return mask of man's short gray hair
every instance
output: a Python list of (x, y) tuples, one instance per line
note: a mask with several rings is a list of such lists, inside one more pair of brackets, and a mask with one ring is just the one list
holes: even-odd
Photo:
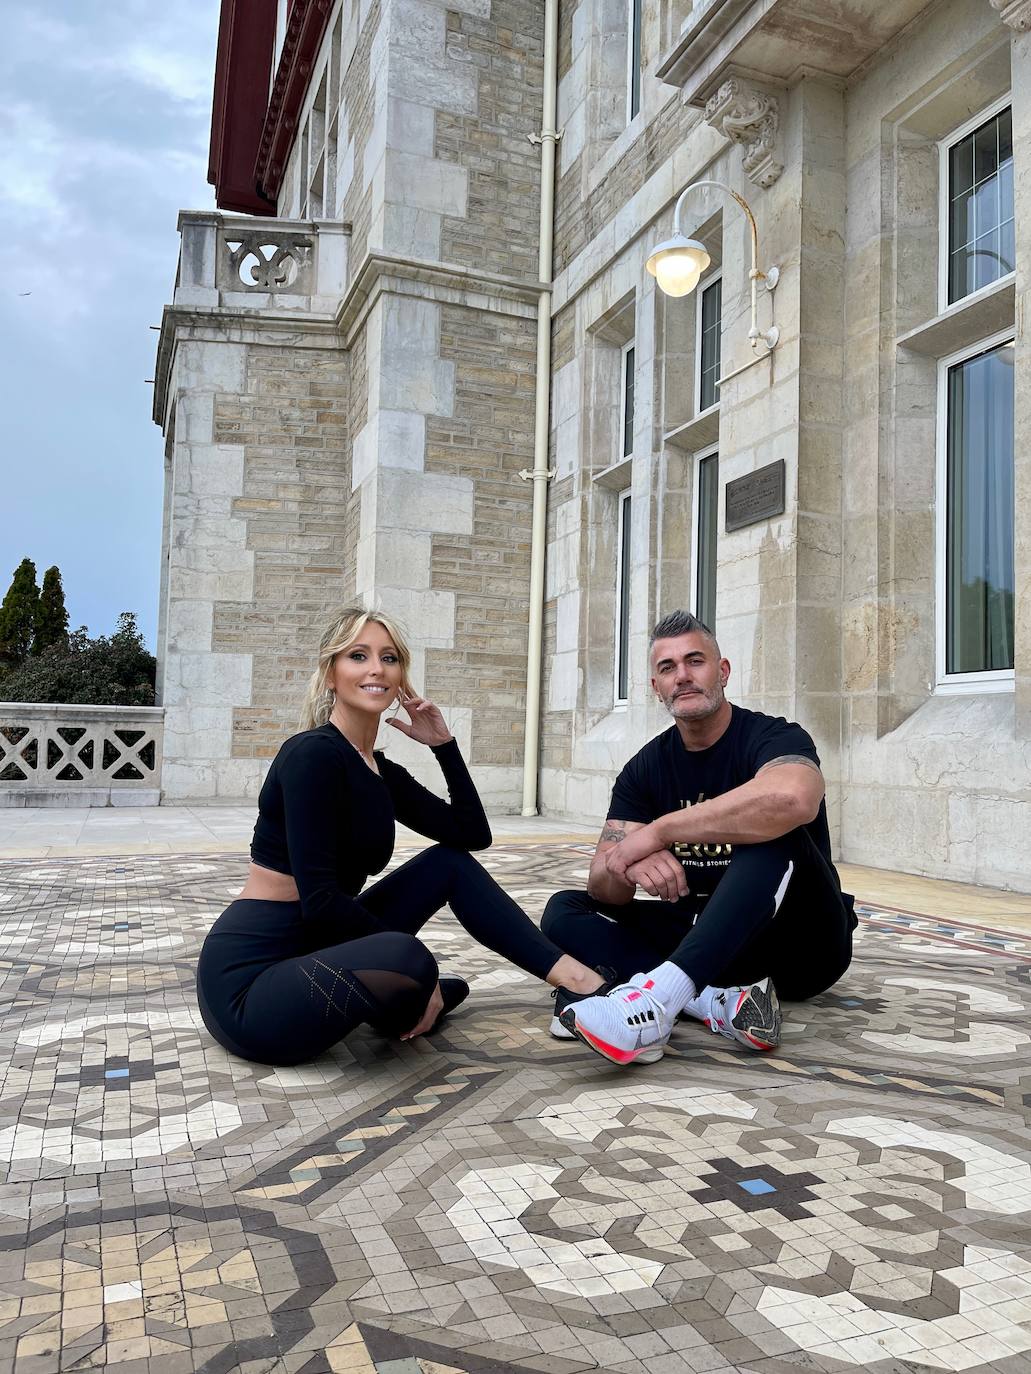
[(650, 649), (658, 639), (675, 638), (694, 633), (702, 634), (710, 640), (719, 654), (719, 645), (713, 632), (703, 621), (687, 610), (679, 609), (668, 614), (658, 621), (652, 630), (649, 645)]

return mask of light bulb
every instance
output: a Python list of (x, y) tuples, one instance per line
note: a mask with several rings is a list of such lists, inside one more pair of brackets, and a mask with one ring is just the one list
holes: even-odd
[(691, 292), (697, 285), (701, 275), (711, 262), (710, 256), (702, 243), (679, 234), (657, 247), (647, 261), (647, 269), (656, 279), (658, 285), (663, 292), (672, 297), (681, 297)]

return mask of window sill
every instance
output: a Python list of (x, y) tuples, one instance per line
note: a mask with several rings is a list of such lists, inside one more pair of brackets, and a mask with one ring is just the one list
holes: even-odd
[(696, 452), (717, 443), (719, 438), (719, 427), (720, 409), (718, 403), (691, 420), (664, 434), (663, 443), (690, 452)]
[(941, 696), (1013, 694), (1015, 690), (1015, 675), (1012, 671), (1005, 675), (989, 673), (964, 675), (940, 680), (935, 684), (934, 695)]
[(1011, 274), (956, 303), (932, 319), (896, 339), (897, 346), (919, 354), (942, 358), (959, 351), (983, 338), (1012, 327), (1015, 319), (1015, 274)]
[(622, 491), (629, 487), (631, 482), (632, 462), (632, 454), (592, 475), (591, 481), (598, 485), (614, 491)]

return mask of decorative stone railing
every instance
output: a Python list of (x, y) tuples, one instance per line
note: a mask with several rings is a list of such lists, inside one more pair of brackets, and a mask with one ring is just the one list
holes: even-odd
[(164, 708), (12, 703), (0, 703), (0, 807), (159, 805)]
[(178, 218), (182, 243), (172, 307), (304, 312), (334, 314), (346, 287), (349, 227), (339, 221), (313, 221), (267, 220), (208, 212), (182, 212)]

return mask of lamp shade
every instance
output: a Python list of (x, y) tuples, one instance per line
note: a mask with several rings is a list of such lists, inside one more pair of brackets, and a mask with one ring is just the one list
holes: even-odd
[(655, 278), (660, 289), (669, 296), (680, 297), (689, 294), (696, 286), (702, 274), (709, 265), (711, 258), (704, 245), (681, 234), (675, 234), (672, 238), (660, 244), (649, 257), (646, 264), (648, 270)]

